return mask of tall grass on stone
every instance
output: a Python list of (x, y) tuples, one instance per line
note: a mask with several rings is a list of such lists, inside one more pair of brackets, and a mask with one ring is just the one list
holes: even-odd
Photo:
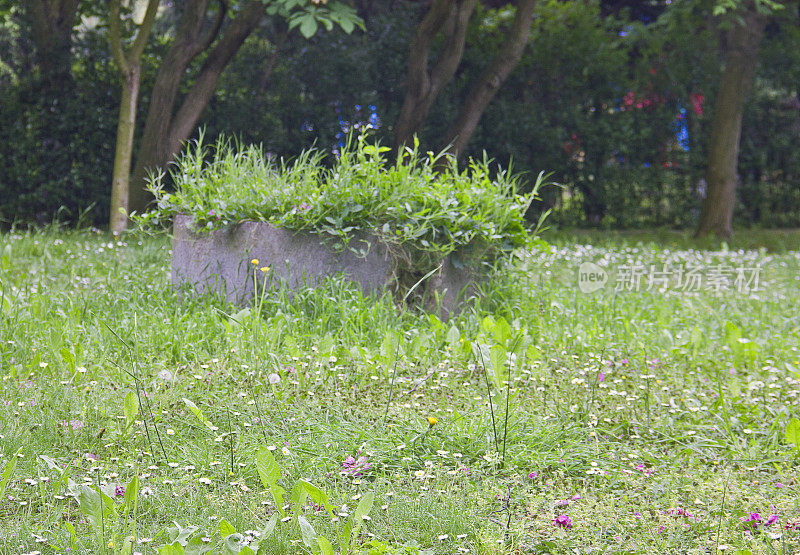
[(155, 177), (149, 185), (157, 200), (157, 209), (138, 218), (143, 225), (168, 224), (176, 214), (190, 214), (198, 231), (218, 229), (245, 221), (268, 222), (278, 228), (317, 233), (335, 249), (347, 248), (351, 238), (362, 232), (377, 236), (395, 261), (397, 282), (404, 292), (449, 255), (456, 256), (456, 264), (471, 265), (492, 264), (502, 256), (529, 243), (532, 236), (524, 216), (546, 178), (540, 173), (531, 191), (522, 194), (520, 179), (501, 168), (494, 171), (490, 160), (470, 160), (462, 169), (442, 155), (420, 152), (417, 147), (407, 149), (395, 163), (385, 156), (389, 148), (370, 143), (365, 135), (352, 138), (336, 159), (330, 160), (319, 150), (306, 150), (293, 160), (274, 160), (265, 155), (259, 145), (242, 146), (222, 137), (213, 145), (206, 145), (202, 135), (179, 157), (172, 175), (174, 190), (168, 191), (164, 174)]

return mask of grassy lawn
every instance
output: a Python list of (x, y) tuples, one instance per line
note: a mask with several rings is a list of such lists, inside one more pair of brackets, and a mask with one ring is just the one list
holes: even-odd
[[(800, 553), (800, 432), (789, 423), (800, 416), (800, 257), (798, 232), (744, 232), (727, 248), (695, 243), (682, 234), (628, 234), (550, 233), (548, 249), (520, 254), (486, 285), (483, 297), (449, 322), (394, 306), (390, 297), (365, 297), (350, 285), (329, 281), (315, 291), (262, 297), (258, 309), (243, 310), (209, 297), (182, 302), (169, 287), (169, 239), (48, 231), (0, 235), (0, 552), (9, 553), (489, 553)], [(604, 288), (589, 294), (578, 287), (578, 267), (588, 261), (609, 277)], [(687, 282), (689, 268), (700, 281)], [(749, 282), (736, 279), (746, 269)]]

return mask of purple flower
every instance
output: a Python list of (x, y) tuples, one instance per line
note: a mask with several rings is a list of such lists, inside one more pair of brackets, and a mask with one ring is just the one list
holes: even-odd
[(367, 457), (362, 455), (357, 458), (357, 459), (352, 456), (348, 456), (342, 463), (343, 470), (339, 474), (354, 476), (361, 476), (362, 472), (368, 470), (372, 465), (368, 461)]
[(61, 421), (60, 424), (65, 427), (69, 427), (74, 431), (76, 431), (84, 427), (84, 423), (82, 421), (78, 420), (71, 420), (69, 421)]
[(671, 508), (667, 509), (666, 514), (676, 517), (684, 516), (682, 517), (692, 518), (694, 515), (690, 513), (683, 508), (678, 507), (676, 508)]
[(779, 516), (777, 514), (773, 514), (768, 517), (768, 518), (764, 524), (765, 528), (770, 526), (779, 520)]
[(123, 485), (119, 485), (115, 487), (114, 495), (115, 497), (124, 495), (125, 493), (125, 486)]
[(598, 380), (599, 382), (603, 382), (605, 378), (605, 374), (603, 372), (599, 372), (598, 376)]
[(742, 523), (744, 528), (749, 531), (758, 531), (762, 523), (762, 520), (759, 513), (752, 512), (745, 516), (740, 519)]
[(533, 471), (528, 474), (528, 478), (530, 479), (534, 479), (538, 478), (538, 473), (537, 471)]
[(570, 517), (566, 514), (562, 514), (557, 517), (553, 520), (553, 525), (560, 528), (564, 528), (568, 530), (572, 528), (573, 523)]
[(643, 464), (639, 462), (635, 467), (638, 471), (647, 476), (648, 476), (652, 473), (652, 469), (650, 469)]
[(291, 213), (302, 213), (306, 212), (312, 208), (313, 207), (309, 204), (305, 202), (301, 202), (300, 205), (294, 205), (291, 210)]

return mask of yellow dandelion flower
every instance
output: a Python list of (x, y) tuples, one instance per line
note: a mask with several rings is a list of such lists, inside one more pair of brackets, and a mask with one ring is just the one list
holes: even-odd
[(427, 419), (430, 426), (431, 427), (433, 427), (438, 421), (435, 417), (429, 416)]
[(270, 267), (266, 266), (260, 268), (261, 272), (265, 274), (269, 272), (270, 271)]
[(259, 262), (259, 260), (255, 258), (251, 260), (251, 263), (256, 266), (258, 266)]

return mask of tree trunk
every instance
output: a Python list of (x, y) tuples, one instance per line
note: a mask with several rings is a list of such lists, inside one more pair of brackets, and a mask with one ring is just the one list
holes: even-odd
[(36, 59), (39, 65), (41, 82), (45, 91), (56, 93), (61, 91), (70, 80), (71, 72), (71, 59), (72, 31), (77, 19), (79, 0), (30, 0), (27, 6), (32, 30), (31, 36), (36, 48)]
[(734, 22), (726, 37), (725, 63), (715, 101), (708, 148), (706, 176), (707, 188), (696, 236), (704, 236), (710, 233), (726, 238), (732, 234), (732, 222), (736, 196), (738, 158), (744, 105), (748, 95), (758, 57), (758, 52), (766, 22), (766, 17), (756, 12), (752, 4), (743, 16), (743, 24)]
[(201, 33), (207, 7), (208, 0), (193, 0), (187, 3), (175, 42), (164, 58), (156, 78), (129, 194), (129, 206), (132, 211), (144, 211), (151, 200), (151, 195), (146, 189), (147, 173), (164, 170), (180, 148), (182, 142), (189, 137), (212, 96), (221, 73), (248, 37), (261, 21), (265, 12), (264, 4), (257, 0), (249, 1), (230, 24), (211, 50), (191, 89), (176, 112), (179, 86), (188, 66), (195, 57), (209, 47), (218, 34), (225, 11), (223, 3), (215, 23), (207, 28), (206, 33)]
[(131, 187), (129, 193), (129, 206), (132, 211), (143, 211), (149, 202), (149, 196), (144, 187), (148, 168), (160, 166), (160, 161), (169, 160), (166, 145), (172, 113), (182, 78), (192, 60), (213, 42), (219, 30), (225, 10), (221, 7), (216, 24), (210, 28), (205, 35), (201, 33), (208, 5), (208, 0), (189, 0), (185, 5), (174, 43), (167, 52), (160, 65), (150, 98), (150, 102), (133, 174)]
[(123, 78), (122, 96), (118, 121), (115, 156), (112, 181), (109, 229), (112, 233), (120, 233), (126, 229), (128, 221), (128, 196), (135, 124), (140, 78), (140, 68), (137, 64), (133, 64)]
[(278, 37), (274, 44), (274, 48), (268, 59), (266, 66), (259, 81), (259, 85), (258, 92), (255, 99), (260, 102), (262, 99), (268, 88), (274, 68), (281, 53), (289, 34), (289, 29), (284, 29), (278, 36)]
[(528, 42), (532, 20), (534, 15), (535, 0), (520, 0), (509, 34), (488, 68), (483, 72), (472, 86), (455, 120), (446, 134), (448, 142), (448, 152), (459, 158), (473, 134), (486, 108), (510, 73), (517, 65)]
[(172, 121), (169, 137), (168, 147), (170, 160), (180, 149), (182, 144), (191, 134), (194, 130), (200, 117), (213, 96), (218, 80), (225, 68), (244, 43), (247, 38), (259, 24), (265, 12), (262, 2), (256, 1), (246, 6), (230, 25), (211, 51), (199, 73), (192, 88), (187, 94)]
[[(395, 152), (399, 154), (402, 148), (411, 142), (412, 136), (420, 130), (431, 106), (441, 90), (452, 78), (463, 56), (467, 26), (476, 4), (476, 0), (434, 0), (427, 14), (417, 29), (410, 51), (407, 70), (406, 85), (407, 89), (401, 111), (395, 126)], [(432, 42), (442, 29), (444, 29), (445, 41), (434, 68), (429, 71), (428, 64)]]
[(155, 20), (160, 0), (148, 0), (146, 11), (132, 46), (127, 53), (124, 48), (121, 33), (120, 0), (111, 0), (109, 27), (109, 41), (112, 54), (121, 74), (122, 93), (118, 123), (115, 157), (112, 180), (109, 226), (111, 233), (120, 233), (126, 229), (128, 220), (130, 172), (141, 71), (141, 59), (145, 45)]

